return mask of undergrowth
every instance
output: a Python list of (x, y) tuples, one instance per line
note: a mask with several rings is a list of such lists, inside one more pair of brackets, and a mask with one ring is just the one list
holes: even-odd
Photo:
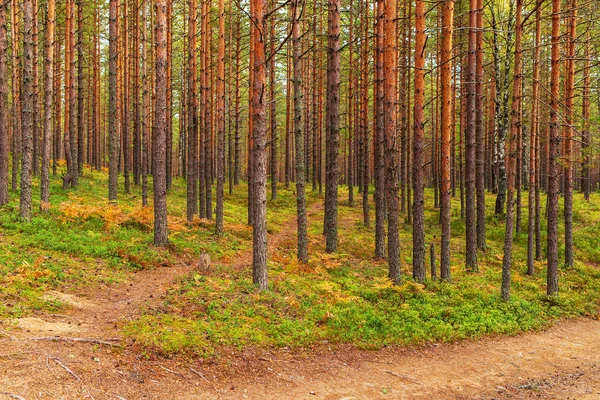
[[(598, 315), (600, 285), (600, 195), (594, 194), (589, 204), (577, 193), (574, 203), (576, 266), (560, 270), (560, 292), (556, 297), (545, 297), (545, 263), (537, 260), (535, 276), (526, 275), (526, 232), (515, 233), (511, 302), (502, 302), (499, 295), (504, 229), (504, 220), (493, 215), (494, 196), (487, 195), (487, 251), (479, 253), (479, 273), (464, 271), (464, 222), (460, 217), (460, 201), (453, 198), (451, 254), (452, 282), (446, 283), (429, 280), (423, 285), (412, 282), (411, 226), (405, 223), (400, 231), (403, 284), (394, 288), (387, 278), (386, 261), (374, 259), (374, 227), (363, 227), (361, 203), (347, 204), (347, 188), (340, 188), (339, 227), (339, 253), (333, 256), (324, 252), (322, 194), (308, 192), (310, 261), (307, 266), (296, 262), (296, 232), (292, 229), (296, 200), (293, 184), (288, 190), (280, 185), (278, 198), (268, 202), (268, 232), (279, 237), (277, 249), (269, 254), (270, 290), (258, 294), (251, 282), (251, 268), (231, 267), (242, 253), (250, 251), (252, 232), (247, 225), (247, 186), (241, 185), (225, 198), (225, 238), (214, 237), (214, 222), (196, 218), (191, 224), (185, 220), (186, 182), (176, 178), (168, 198), (170, 248), (158, 250), (152, 246), (152, 209), (141, 207), (141, 190), (134, 185), (130, 194), (120, 192), (117, 204), (107, 203), (106, 173), (87, 169), (77, 190), (63, 190), (59, 176), (51, 179), (51, 207), (49, 213), (35, 212), (31, 223), (22, 223), (18, 216), (18, 195), (12, 192), (10, 203), (0, 209), (0, 317), (18, 317), (37, 312), (57, 312), (61, 304), (43, 298), (48, 290), (84, 292), (100, 284), (117, 284), (128, 281), (133, 271), (171, 265), (178, 262), (194, 263), (201, 252), (209, 252), (214, 262), (208, 274), (192, 273), (172, 285), (160, 310), (146, 310), (141, 317), (124, 324), (125, 333), (148, 351), (168, 355), (181, 353), (216, 357), (222, 349), (250, 346), (300, 347), (331, 343), (350, 343), (362, 348), (458, 340), (492, 334), (511, 334), (542, 327), (559, 318)], [(439, 210), (432, 207), (432, 192), (426, 191), (426, 242), (435, 244), (439, 264)], [(527, 228), (527, 208), (524, 202), (522, 228)], [(34, 196), (38, 196), (38, 181), (34, 181)], [(547, 242), (542, 225), (542, 243)]]

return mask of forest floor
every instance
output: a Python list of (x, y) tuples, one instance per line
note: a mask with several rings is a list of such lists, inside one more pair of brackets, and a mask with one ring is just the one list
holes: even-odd
[[(372, 230), (360, 228), (360, 208), (341, 204), (340, 233), (343, 255), (333, 259), (322, 253), (320, 238), (323, 210), (321, 198), (309, 197), (311, 263), (304, 268), (292, 262), (296, 230), (292, 193), (284, 193), (270, 220), (269, 241), (272, 286), (271, 293), (255, 295), (247, 281), (251, 260), (248, 231), (242, 220), (243, 199), (231, 198), (225, 228), (236, 232), (223, 241), (209, 237), (210, 223), (195, 220), (193, 229), (186, 229), (175, 212), (170, 224), (174, 246), (166, 253), (156, 253), (145, 244), (147, 216), (136, 209), (109, 209), (89, 199), (64, 194), (53, 216), (39, 216), (30, 229), (14, 222), (14, 209), (0, 216), (0, 264), (0, 303), (0, 398), (95, 399), (398, 399), (402, 398), (477, 399), (562, 398), (591, 399), (600, 398), (600, 324), (597, 320), (599, 275), (595, 242), (577, 241), (583, 261), (570, 273), (561, 275), (563, 294), (555, 302), (539, 297), (543, 271), (533, 281), (515, 273), (515, 299), (506, 307), (496, 299), (496, 242), (491, 240), (487, 258), (481, 259), (482, 275), (470, 275), (454, 271), (457, 280), (451, 287), (432, 283), (423, 288), (409, 282), (398, 291), (384, 284), (385, 264), (370, 257)], [(213, 265), (207, 272), (196, 269), (196, 255), (205, 250), (213, 255)], [(577, 235), (590, 241), (599, 224), (581, 219)], [(60, 247), (60, 235), (67, 235), (68, 250)], [(444, 303), (455, 303), (438, 314), (434, 311)], [(413, 308), (429, 319), (415, 319)], [(48, 242), (39, 230), (51, 232)], [(600, 208), (594, 203), (593, 213), (593, 220)], [(478, 292), (468, 292), (468, 286), (477, 286)], [(425, 303), (435, 310), (417, 308)], [(352, 287), (345, 279), (360, 282)], [(430, 330), (417, 331), (421, 324)]]

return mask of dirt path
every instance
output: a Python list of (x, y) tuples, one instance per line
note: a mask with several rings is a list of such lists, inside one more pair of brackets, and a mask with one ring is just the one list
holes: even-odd
[[(555, 398), (600, 399), (600, 322), (586, 319), (562, 322), (546, 331), (509, 338), (484, 339), (474, 342), (421, 347), (413, 349), (399, 348), (376, 351), (359, 351), (348, 346), (326, 347), (296, 351), (254, 349), (225, 353), (217, 363), (180, 358), (160, 359), (146, 355), (133, 344), (116, 348), (110, 343), (120, 343), (119, 323), (139, 316), (143, 309), (160, 307), (166, 289), (172, 282), (190, 272), (193, 266), (182, 263), (174, 266), (139, 272), (126, 284), (101, 288), (86, 298), (55, 292), (47, 294), (49, 298), (56, 298), (72, 306), (65, 314), (21, 319), (18, 328), (6, 320), (0, 326), (0, 398), (55, 399), (307, 399), (344, 400), (359, 399), (487, 399)], [(271, 251), (295, 238), (295, 216), (289, 226), (269, 238)], [(98, 339), (109, 343), (38, 340), (33, 339), (52, 337)], [(316, 204), (308, 208), (311, 214), (322, 212)], [(239, 259), (249, 261), (248, 254), (242, 254)]]
[(582, 319), (563, 322), (544, 332), (532, 333), (511, 338), (486, 339), (475, 342), (423, 347), (415, 349), (386, 349), (378, 351), (358, 351), (345, 347), (328, 350), (324, 348), (302, 353), (251, 351), (232, 356), (220, 364), (204, 364), (198, 361), (146, 359), (132, 349), (118, 350), (86, 343), (40, 342), (4, 338), (0, 343), (0, 392), (13, 393), (28, 399), (75, 399), (84, 398), (107, 399), (315, 399), (336, 400), (347, 399), (502, 399), (555, 398), (600, 399), (600, 322)]

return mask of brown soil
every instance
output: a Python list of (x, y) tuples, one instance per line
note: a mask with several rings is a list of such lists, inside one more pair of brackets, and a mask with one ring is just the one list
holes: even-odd
[[(182, 262), (177, 265), (134, 273), (126, 284), (103, 287), (86, 296), (56, 292), (47, 293), (47, 297), (57, 299), (70, 306), (65, 314), (41, 315), (0, 323), (0, 398), (51, 399), (320, 399), (328, 400), (377, 399), (500, 399), (556, 398), (599, 399), (600, 392), (600, 322), (587, 319), (564, 321), (547, 330), (513, 337), (487, 338), (479, 341), (408, 348), (391, 348), (375, 351), (361, 351), (348, 346), (320, 347), (298, 351), (259, 349), (223, 352), (217, 362), (183, 358), (165, 359), (146, 354), (134, 344), (122, 341), (119, 325), (138, 316), (144, 309), (160, 307), (166, 290), (174, 281), (190, 272), (194, 265)], [(270, 237), (272, 250), (294, 237), (296, 230), (290, 229)], [(320, 211), (313, 204), (308, 213)], [(243, 260), (251, 260), (246, 253)]]

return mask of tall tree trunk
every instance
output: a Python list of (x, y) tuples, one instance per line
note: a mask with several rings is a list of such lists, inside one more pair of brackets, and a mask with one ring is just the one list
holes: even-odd
[[(46, 25), (45, 67), (44, 88), (44, 119), (42, 149), (41, 193), (41, 200), (40, 207), (42, 211), (46, 211), (50, 209), (49, 192), (49, 175), (52, 127), (52, 114), (54, 75), (54, 45), (55, 9), (55, 0), (47, 0)], [(2, 38), (2, 17), (0, 14), (0, 61), (2, 58), (1, 54)], [(2, 66), (0, 63), (0, 92), (2, 87)], [(3, 108), (0, 104), (0, 118), (2, 118)], [(1, 92), (0, 94), (0, 102), (2, 98)]]
[(565, 94), (565, 120), (563, 136), (564, 140), (564, 168), (565, 180), (564, 203), (565, 235), (565, 266), (570, 267), (574, 266), (573, 232), (573, 176), (574, 172), (573, 163), (573, 103), (575, 80), (575, 42), (577, 39), (577, 29), (576, 31), (578, 0), (570, 0), (569, 5), (570, 5), (568, 23), (566, 64)]
[(85, 105), (84, 100), (85, 89), (84, 76), (84, 23), (84, 0), (77, 0), (77, 56), (77, 141), (77, 173), (78, 175), (83, 173), (84, 158), (85, 152), (85, 146), (84, 135), (85, 131), (84, 116)]
[(384, 64), (383, 56), (384, 14), (384, 0), (377, 0), (375, 9), (374, 42), (374, 97), (373, 101), (374, 123), (374, 139), (373, 144), (374, 148), (375, 208), (375, 256), (379, 258), (385, 258), (385, 219), (386, 215), (385, 202), (385, 195), (386, 191), (385, 182), (386, 177), (385, 158), (385, 148), (384, 105), (384, 78), (383, 74)]
[(109, 201), (117, 201), (118, 170), (119, 146), (117, 100), (117, 85), (118, 29), (118, 0), (110, 0), (109, 5), (109, 98), (108, 102), (109, 114), (109, 174), (108, 195)]
[[(450, 146), (452, 133), (454, 130), (452, 114), (452, 99), (453, 95), (452, 86), (452, 48), (453, 18), (454, 0), (446, 0), (442, 6), (442, 31), (440, 83), (441, 87), (441, 178), (441, 221), (442, 229), (441, 252), (441, 264), (440, 271), (442, 280), (450, 280), (450, 238), (451, 234), (450, 223), (451, 206), (450, 197), (451, 193), (450, 180)], [(467, 207), (467, 221), (469, 221), (469, 217), (468, 213), (469, 207)], [(475, 267), (470, 266), (471, 270)]]
[[(224, 184), (225, 174), (225, 17), (224, 0), (219, 0), (218, 7), (218, 24), (219, 28), (218, 43), (217, 90), (217, 169), (216, 214), (216, 235), (220, 237), (223, 233)], [(272, 147), (275, 144), (271, 143)]]
[(53, 68), (54, 80), (54, 101), (53, 106), (54, 118), (53, 139), (52, 172), (55, 177), (57, 174), (57, 164), (60, 157), (61, 149), (61, 122), (62, 102), (61, 79), (61, 42), (60, 38), (55, 39), (54, 54), (54, 64)]
[(370, 0), (365, 0), (363, 7), (363, 12), (361, 15), (361, 24), (363, 29), (362, 48), (361, 55), (362, 65), (360, 69), (362, 76), (361, 89), (362, 91), (360, 109), (362, 113), (360, 118), (361, 122), (361, 139), (362, 143), (361, 148), (361, 174), (363, 221), (364, 226), (370, 226), (369, 197), (369, 186), (370, 182), (369, 165), (368, 105), (369, 90), (368, 89), (368, 41), (367, 41), (369, 29), (369, 7)]
[[(348, 160), (347, 173), (348, 195), (348, 202), (351, 207), (354, 203), (354, 158), (354, 152), (353, 154), (355, 130), (353, 109), (355, 96), (353, 92), (355, 88), (354, 83), (354, 21), (351, 21), (348, 28), (349, 32), (349, 45), (348, 58), (349, 56), (348, 85), (347, 114), (348, 146)], [(350, 14), (354, 12), (353, 5), (353, 0), (350, 0)]]
[(590, 31), (587, 32), (585, 44), (585, 60), (583, 72), (584, 76), (583, 81), (583, 97), (582, 108), (583, 126), (581, 134), (582, 170), (581, 186), (585, 200), (589, 201), (591, 189), (591, 175), (590, 166), (591, 158), (589, 153), (590, 143), (590, 54)]
[(521, 123), (522, 60), (522, 36), (523, 26), (521, 20), (523, 4), (523, 0), (516, 0), (515, 37), (515, 45), (513, 89), (513, 96), (511, 120), (511, 128), (505, 152), (507, 175), (507, 196), (504, 250), (502, 268), (502, 275), (501, 296), (504, 301), (510, 300), (512, 252), (513, 242), (514, 212), (514, 197), (516, 172), (516, 163), (518, 155), (517, 146), (519, 131)]
[(386, 178), (386, 194), (388, 214), (388, 277), (396, 284), (401, 284), (400, 268), (401, 270), (400, 257), (398, 197), (399, 189), (398, 185), (399, 177), (399, 153), (398, 136), (396, 120), (396, 104), (398, 99), (397, 88), (397, 5), (396, 0), (385, 0), (385, 22), (384, 26), (385, 38), (385, 53), (384, 68), (385, 90), (385, 126)]
[(236, 39), (235, 50), (236, 54), (235, 69), (235, 94), (234, 117), (234, 185), (238, 185), (241, 178), (241, 148), (240, 125), (240, 72), (241, 68), (240, 61), (241, 46), (240, 41), (241, 34), (240, 29), (240, 23), (237, 16), (234, 24), (236, 30), (235, 35)]
[(141, 161), (142, 189), (142, 206), (148, 206), (148, 180), (147, 178), (149, 170), (148, 165), (148, 149), (150, 133), (150, 89), (148, 73), (148, 58), (147, 54), (148, 48), (147, 19), (148, 5), (147, 1), (143, 0), (142, 5), (142, 17), (141, 21), (142, 27), (142, 39), (141, 43), (142, 49), (141, 61), (142, 67), (142, 89), (141, 132)]
[[(66, 33), (69, 37), (68, 56), (66, 61), (69, 65), (68, 72), (69, 77), (66, 91), (68, 91), (69, 115), (68, 133), (69, 151), (70, 157), (67, 157), (67, 174), (63, 186), (66, 182), (67, 187), (74, 187), (78, 186), (79, 169), (78, 166), (78, 130), (77, 83), (76, 74), (77, 74), (75, 53), (76, 49), (75, 32), (75, 0), (67, 0), (68, 8), (67, 16), (69, 21), (68, 25), (68, 29)], [(65, 153), (67, 149), (65, 145)]]
[(8, 30), (7, 26), (8, 2), (5, 1), (0, 4), (0, 206), (8, 203), (9, 171), (8, 159), (9, 155), (9, 124), (8, 79)]
[(300, 31), (299, 26), (300, 22), (301, 10), (304, 0), (293, 0), (292, 5), (292, 38), (293, 60), (293, 86), (295, 150), (296, 188), (297, 208), (298, 260), (304, 263), (308, 263), (308, 249), (307, 226), (306, 205), (305, 182), (304, 136), (302, 119), (303, 111), (302, 68), (302, 50), (300, 42)]
[(252, 198), (253, 222), (253, 282), (257, 285), (259, 290), (266, 290), (268, 286), (267, 265), (266, 192), (266, 176), (267, 172), (266, 163), (266, 99), (265, 95), (266, 83), (265, 46), (263, 33), (265, 32), (265, 17), (264, 6), (265, 0), (251, 0), (250, 5), (251, 23), (255, 26), (251, 39), (254, 43), (254, 50), (253, 63), (251, 67), (254, 71), (252, 90), (252, 104), (253, 138), (254, 144), (252, 153), (254, 170), (253, 179), (253, 190), (254, 194)]
[[(276, 14), (270, 16), (269, 27), (269, 45), (270, 49), (269, 54), (269, 82), (270, 134), (270, 164), (269, 166), (271, 178), (271, 199), (274, 200), (277, 198), (277, 149), (278, 145), (277, 126), (276, 81), (275, 76), (276, 54), (275, 41), (276, 43), (275, 28), (275, 22)], [(270, 0), (271, 9), (275, 9), (277, 2), (274, 0)]]
[(23, 0), (23, 61), (22, 84), (22, 149), (23, 155), (22, 159), (20, 205), (20, 218), (28, 223), (31, 219), (32, 195), (32, 178), (33, 112), (34, 101), (33, 78), (33, 12), (33, 0)]
[(327, 82), (327, 101), (326, 118), (327, 122), (326, 151), (326, 180), (325, 203), (325, 217), (326, 251), (330, 253), (337, 252), (338, 239), (337, 234), (337, 222), (338, 212), (337, 208), (339, 169), (338, 171), (339, 137), (340, 77), (340, 12), (341, 4), (340, 0), (328, 0), (329, 28)]
[(33, 0), (33, 26), (32, 30), (33, 56), (32, 74), (33, 88), (33, 101), (32, 114), (33, 120), (32, 143), (32, 175), (37, 176), (39, 172), (39, 152), (40, 148), (39, 129), (39, 109), (40, 105), (39, 96), (39, 81), (38, 64), (39, 56), (38, 33), (38, 0)]
[(424, 215), (424, 148), (425, 144), (424, 133), (425, 119), (424, 121), (425, 63), (426, 27), (425, 0), (416, 0), (415, 7), (415, 41), (414, 66), (414, 109), (413, 116), (414, 120), (413, 133), (413, 161), (412, 165), (413, 185), (413, 278), (418, 281), (423, 281), (426, 275), (425, 262), (425, 238)]
[(551, 63), (551, 88), (550, 111), (549, 151), (548, 166), (548, 207), (547, 216), (548, 220), (547, 227), (547, 294), (551, 295), (558, 292), (558, 236), (559, 182), (560, 177), (558, 165), (560, 154), (559, 117), (560, 69), (561, 69), (560, 44), (560, 25), (561, 5), (560, 0), (552, 0), (552, 40)]
[(476, 164), (475, 160), (476, 152), (477, 110), (477, 95), (476, 91), (477, 69), (477, 6), (478, 0), (470, 0), (468, 57), (467, 66), (466, 100), (467, 124), (465, 134), (465, 198), (466, 232), (465, 236), (466, 242), (466, 269), (473, 271), (478, 271), (477, 258), (477, 243), (476, 220), (475, 208), (476, 204), (475, 192), (476, 186)]
[(133, 49), (132, 53), (133, 63), (133, 103), (134, 111), (133, 142), (133, 167), (134, 185), (140, 185), (141, 165), (141, 102), (139, 90), (140, 90), (140, 43), (139, 0), (134, 0), (133, 3), (134, 16), (133, 27)]
[(539, 91), (541, 43), (541, 7), (543, 0), (536, 0), (535, 46), (533, 64), (532, 101), (530, 144), (529, 178), (528, 205), (528, 236), (527, 259), (527, 275), (534, 275), (535, 271), (534, 257), (535, 247), (535, 222), (537, 210), (535, 206), (535, 195), (538, 188), (538, 183), (536, 178), (537, 170), (537, 157), (538, 149), (537, 145), (538, 125)]
[(166, 16), (167, 0), (155, 0), (156, 19), (155, 24), (155, 97), (155, 125), (153, 130), (152, 141), (154, 205), (154, 245), (160, 247), (168, 246), (167, 208), (166, 199), (166, 159), (165, 155), (167, 123), (167, 54), (167, 20)]
[(171, 190), (173, 173), (173, 112), (173, 80), (172, 76), (173, 64), (173, 17), (172, 13), (174, 1), (168, 1), (167, 4), (167, 86), (167, 123), (165, 159), (166, 167), (167, 191)]
[(197, 27), (196, 22), (198, 15), (197, 0), (188, 0), (188, 18), (187, 65), (186, 69), (187, 79), (187, 141), (187, 169), (186, 173), (187, 183), (187, 220), (191, 222), (198, 209), (198, 181), (197, 177), (198, 171), (198, 129), (197, 90), (196, 43)]
[(19, 25), (18, 14), (19, 6), (17, 0), (12, 0), (11, 13), (11, 27), (12, 49), (12, 95), (13, 107), (12, 112), (13, 116), (11, 149), (12, 159), (11, 190), (17, 191), (19, 164), (20, 166), (21, 143), (20, 139), (21, 125), (21, 82), (20, 73), (22, 58), (19, 53)]
[(477, 0), (476, 25), (476, 106), (476, 155), (475, 159), (476, 167), (476, 178), (477, 232), (477, 248), (481, 250), (486, 250), (485, 204), (485, 163), (484, 112), (483, 77), (484, 79), (483, 54), (483, 0)]

